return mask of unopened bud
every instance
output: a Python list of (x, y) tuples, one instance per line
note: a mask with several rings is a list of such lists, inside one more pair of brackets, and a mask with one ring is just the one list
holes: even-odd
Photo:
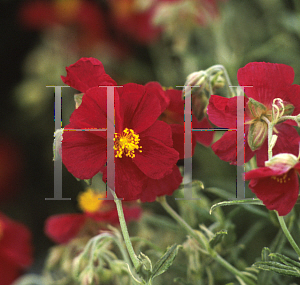
[(265, 113), (267, 109), (266, 106), (250, 97), (248, 103), (248, 107), (250, 111), (254, 118), (260, 118), (261, 115)]
[(256, 121), (250, 125), (248, 135), (248, 144), (252, 151), (254, 151), (260, 148), (264, 142), (267, 136), (268, 130), (268, 124), (262, 121)]
[(269, 160), (265, 162), (265, 166), (272, 168), (274, 170), (286, 172), (290, 169), (294, 167), (298, 162), (298, 158), (294, 155), (290, 153), (281, 153), (274, 156)]
[(81, 285), (92, 285), (99, 284), (100, 280), (99, 276), (97, 275), (93, 269), (94, 268), (88, 267), (90, 268), (86, 268), (81, 274), (80, 273), (79, 280), (81, 280)]

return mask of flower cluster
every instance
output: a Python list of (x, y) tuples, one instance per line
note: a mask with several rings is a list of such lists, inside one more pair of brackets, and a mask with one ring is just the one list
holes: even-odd
[[(298, 155), (300, 139), (299, 134), (293, 126), (297, 125), (296, 117), (300, 112), (300, 85), (293, 84), (294, 72), (291, 67), (283, 64), (277, 64), (253, 62), (238, 70), (238, 79), (240, 86), (245, 86), (244, 106), (245, 110), (245, 162), (248, 162), (255, 154), (257, 163), (260, 168), (246, 173), (245, 180), (251, 180), (249, 187), (264, 203), (268, 209), (277, 210), (281, 216), (289, 213), (295, 204), (298, 196), (298, 179), (294, 169), (298, 169), (296, 162), (288, 167), (284, 167), (278, 171), (277, 163), (269, 167), (268, 155), (271, 151), (278, 162), (284, 153), (290, 156)], [(210, 121), (219, 127), (223, 128), (236, 129), (237, 125), (237, 103), (240, 97), (224, 98), (213, 94), (210, 99), (207, 111)], [(222, 138), (212, 145), (212, 149), (220, 158), (233, 164), (237, 164), (236, 132), (226, 131)], [(272, 137), (276, 140), (276, 144), (267, 138), (270, 127)]]

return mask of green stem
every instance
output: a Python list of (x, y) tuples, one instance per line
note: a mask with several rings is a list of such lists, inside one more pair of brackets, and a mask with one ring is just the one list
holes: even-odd
[(286, 237), (297, 254), (300, 258), (300, 250), (298, 246), (291, 235), (286, 225), (283, 217), (279, 215), (277, 211), (275, 211), (277, 215), (280, 225)]
[[(208, 241), (206, 245), (205, 243), (195, 231), (182, 219), (182, 217), (177, 214), (169, 205), (166, 200), (165, 196), (161, 196), (163, 197), (158, 197), (157, 200), (168, 213), (185, 229), (188, 234), (189, 234), (198, 241), (201, 246), (206, 249), (207, 247)], [(212, 257), (212, 258), (229, 271), (236, 276), (240, 277), (246, 284), (251, 285), (255, 285), (255, 282), (245, 276), (238, 270), (230, 264), (224, 259), (216, 252), (213, 249), (209, 248), (209, 251), (201, 251), (204, 252)]]
[(137, 270), (139, 267), (139, 260), (135, 253), (131, 242), (130, 239), (126, 223), (122, 206), (121, 200), (118, 199), (114, 191), (111, 191), (114, 197), (114, 201), (115, 201), (119, 218), (119, 220), (122, 232), (127, 250), (131, 259), (135, 269)]

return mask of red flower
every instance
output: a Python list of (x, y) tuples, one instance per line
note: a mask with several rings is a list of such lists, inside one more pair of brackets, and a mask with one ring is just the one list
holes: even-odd
[[(184, 102), (185, 102), (182, 98), (182, 90), (169, 89), (164, 92), (169, 99), (169, 103), (165, 111), (161, 114), (160, 119), (167, 123), (171, 126), (173, 132), (173, 136), (174, 148), (178, 151), (180, 155), (180, 159), (184, 159)], [(208, 146), (212, 143), (214, 132), (210, 131), (211, 125), (205, 117), (199, 122), (196, 117), (192, 114), (192, 129), (205, 129), (208, 131), (193, 131), (192, 136), (193, 152), (196, 145), (196, 141), (201, 144)]]
[[(79, 206), (83, 213), (61, 214), (52, 216), (47, 219), (45, 225), (45, 232), (47, 236), (57, 243), (66, 243), (79, 234), (86, 234), (95, 235), (108, 224), (117, 225), (119, 224), (118, 214), (113, 200), (98, 200), (98, 198), (105, 198), (105, 194), (101, 194), (94, 191), (89, 187), (85, 192), (81, 193), (78, 198)], [(123, 205), (124, 216), (127, 222), (139, 219), (141, 212), (141, 208), (132, 206), (128, 205)]]
[(263, 167), (249, 171), (250, 172), (245, 173), (245, 180), (250, 180), (249, 187), (256, 196), (263, 201), (266, 207), (270, 210), (277, 210), (280, 216), (287, 215), (293, 208), (297, 200), (299, 192), (299, 186), (298, 175), (300, 172), (300, 163), (298, 162), (298, 158), (291, 154), (282, 153), (275, 156), (269, 161), (265, 162), (267, 167)]
[(32, 264), (32, 260), (31, 234), (25, 226), (8, 218), (4, 214), (0, 213), (0, 271), (1, 285), (10, 285), (22, 272), (26, 268)]
[(132, 0), (111, 0), (109, 2), (112, 14), (112, 25), (119, 31), (127, 35), (132, 39), (143, 44), (147, 44), (152, 42), (156, 40), (159, 36), (160, 30), (152, 24), (152, 20), (154, 9), (152, 5), (146, 8), (137, 6), (138, 1)]
[(37, 0), (37, 1), (25, 3), (21, 8), (19, 13), (19, 17), (22, 25), (28, 28), (38, 30), (49, 28), (59, 25), (69, 27), (77, 33), (78, 43), (83, 48), (88, 47), (100, 41), (106, 41), (110, 39), (106, 27), (103, 13), (98, 6), (91, 2), (82, 0), (48, 1)]
[[(258, 166), (263, 166), (267, 159), (268, 147), (266, 136), (267, 125), (266, 120), (272, 121), (272, 106), (274, 99), (280, 98), (284, 104), (285, 112), (290, 112), (289, 115), (296, 115), (300, 113), (300, 85), (292, 85), (294, 77), (293, 69), (289, 66), (281, 64), (263, 63), (254, 62), (248, 64), (243, 68), (239, 69), (238, 74), (238, 79), (240, 86), (254, 86), (245, 89), (245, 93), (248, 98), (244, 97), (245, 103), (245, 134), (246, 138), (245, 145), (245, 163), (256, 154), (257, 162)], [(236, 128), (237, 108), (237, 103), (238, 97), (234, 97), (230, 99), (215, 95), (211, 95), (207, 111), (210, 121), (219, 127), (224, 128)], [(277, 141), (273, 149), (273, 154), (288, 152), (296, 155), (298, 152), (298, 147), (300, 139), (298, 133), (291, 125), (295, 124), (293, 121), (289, 120), (275, 125), (274, 131), (278, 137)], [(236, 132), (231, 131), (227, 131), (220, 140), (212, 145), (213, 151), (223, 160), (236, 164), (237, 151), (236, 146)]]
[[(115, 188), (117, 196), (126, 200), (154, 201), (156, 196), (171, 195), (180, 185), (182, 178), (176, 165), (179, 155), (173, 147), (172, 133), (171, 128), (168, 124), (157, 120), (166, 105), (164, 92), (157, 86), (143, 86), (131, 83), (115, 89), (115, 140), (114, 144), (115, 154)], [(79, 88), (85, 93), (80, 106), (73, 113), (70, 119), (70, 124), (64, 129), (105, 129), (107, 125), (106, 103), (107, 99), (106, 89), (92, 86), (104, 85), (102, 80), (107, 78), (101, 63), (94, 59), (84, 59), (67, 68), (68, 74), (66, 78), (62, 78), (65, 83), (72, 82), (72, 87)], [(62, 160), (69, 171), (76, 177), (82, 179), (89, 179), (102, 170), (106, 162), (106, 131), (99, 132), (64, 131), (62, 145)], [(154, 188), (149, 189), (149, 186), (158, 181), (164, 184), (164, 191)], [(106, 181), (106, 167), (103, 172), (103, 180)], [(96, 65), (95, 72), (91, 69), (85, 68)], [(167, 184), (173, 178), (173, 184)]]

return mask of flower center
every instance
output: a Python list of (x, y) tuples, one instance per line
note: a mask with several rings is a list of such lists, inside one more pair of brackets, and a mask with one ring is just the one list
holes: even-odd
[(134, 158), (135, 156), (135, 150), (137, 150), (141, 153), (143, 151), (139, 149), (143, 147), (139, 145), (139, 135), (135, 133), (132, 129), (125, 128), (121, 134), (117, 133), (115, 133), (114, 142), (114, 150), (116, 150), (116, 154), (115, 157), (123, 158), (122, 157), (123, 153), (124, 154), (129, 157)]
[(78, 196), (78, 201), (79, 207), (83, 212), (94, 213), (100, 210), (100, 208), (104, 200), (99, 200), (99, 198), (104, 198), (106, 197), (105, 193), (101, 194), (96, 192), (91, 188), (89, 188), (84, 192), (80, 193)]
[(273, 176), (271, 177), (272, 179), (277, 181), (277, 182), (282, 184), (283, 183), (287, 183), (287, 181), (290, 181), (290, 178), (287, 178), (287, 173), (284, 174), (279, 176)]

